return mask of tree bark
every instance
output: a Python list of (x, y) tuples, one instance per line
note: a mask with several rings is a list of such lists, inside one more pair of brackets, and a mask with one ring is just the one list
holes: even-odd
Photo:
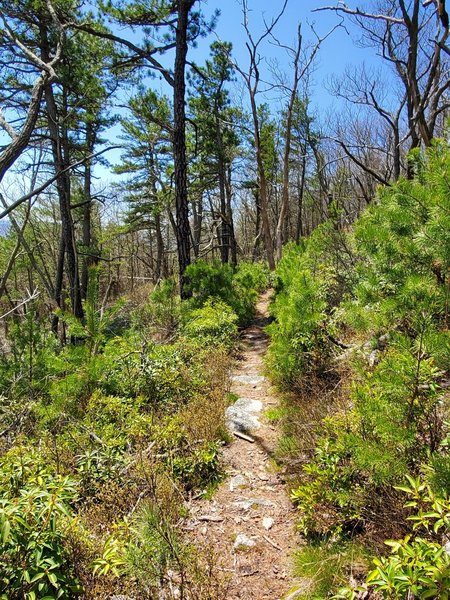
[(275, 265), (273, 246), (273, 242), (271, 232), (269, 216), (269, 207), (266, 175), (262, 152), (260, 136), (259, 122), (254, 91), (250, 89), (250, 98), (254, 129), (255, 145), (259, 190), (259, 204), (261, 223), (261, 230), (267, 259), (270, 270), (275, 270)]
[(231, 262), (234, 267), (238, 266), (237, 265), (237, 245), (234, 228), (232, 205), (231, 204), (232, 200), (231, 177), (231, 167), (230, 167), (227, 174), (226, 183), (226, 210), (227, 218), (229, 229), (229, 238), (231, 257)]
[[(92, 197), (91, 190), (92, 174), (91, 161), (86, 161), (84, 170), (83, 195), (84, 206), (83, 207), (82, 230), (82, 245), (86, 254), (83, 258), (81, 278), (81, 297), (86, 300), (89, 280), (89, 268), (98, 262), (98, 258), (94, 254), (92, 234)], [(89, 154), (93, 154), (95, 139), (92, 123), (88, 122), (86, 125), (86, 149)]]
[(187, 192), (187, 171), (185, 125), (186, 118), (185, 111), (185, 69), (188, 46), (187, 41), (188, 15), (196, 0), (177, 0), (177, 8), (178, 14), (176, 32), (176, 44), (174, 78), (174, 121), (173, 140), (174, 162), (175, 199), (176, 215), (176, 233), (179, 274), (180, 295), (183, 300), (189, 296), (187, 289), (187, 280), (185, 272), (191, 261), (189, 210)]
[(298, 212), (296, 228), (296, 232), (295, 239), (297, 244), (304, 235), (303, 214), (303, 205), (304, 193), (306, 177), (306, 143), (302, 159), (302, 169), (299, 183), (298, 188)]
[[(70, 175), (67, 168), (70, 164), (67, 131), (65, 124), (60, 128), (60, 121), (57, 106), (52, 87), (48, 85), (45, 89), (45, 101), (48, 125), (50, 136), (55, 172), (60, 174), (56, 182), (59, 201), (61, 222), (61, 233), (64, 244), (67, 263), (67, 273), (69, 282), (72, 311), (75, 317), (83, 318), (83, 313), (78, 266), (78, 257), (75, 239), (75, 234), (70, 205), (71, 190), (70, 185)], [(50, 49), (46, 27), (40, 26), (40, 42), (42, 58), (46, 62), (50, 62)], [(63, 106), (67, 101), (63, 98)], [(63, 87), (63, 96), (66, 92)]]
[(282, 257), (283, 237), (283, 232), (285, 228), (285, 223), (289, 206), (289, 183), (290, 165), (289, 165), (291, 146), (292, 132), (292, 125), (293, 109), (297, 91), (298, 83), (298, 66), (296, 62), (294, 83), (287, 111), (286, 122), (286, 127), (285, 146), (283, 160), (283, 176), (282, 199), (276, 230), (276, 257), (278, 262)]

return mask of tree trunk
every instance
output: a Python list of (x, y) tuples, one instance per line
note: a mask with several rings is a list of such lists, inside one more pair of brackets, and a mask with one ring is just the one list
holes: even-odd
[(259, 201), (261, 224), (261, 230), (265, 248), (266, 256), (270, 270), (275, 270), (275, 263), (273, 249), (273, 243), (270, 226), (269, 213), (269, 207), (267, 187), (267, 183), (262, 152), (259, 127), (259, 123), (256, 103), (254, 93), (251, 91), (250, 95), (254, 129), (256, 155), (258, 176), (259, 194)]
[(230, 242), (229, 235), (229, 227), (227, 211), (226, 186), (226, 171), (224, 151), (223, 142), (219, 119), (217, 113), (217, 106), (215, 109), (215, 119), (216, 137), (217, 151), (218, 171), (219, 187), (220, 209), (220, 253), (222, 265), (228, 263), (229, 257)]
[(276, 255), (277, 261), (281, 260), (283, 243), (283, 233), (286, 228), (286, 222), (289, 205), (289, 179), (290, 167), (289, 162), (291, 149), (292, 129), (293, 111), (300, 77), (299, 72), (299, 61), (302, 44), (302, 38), (299, 28), (297, 47), (294, 59), (294, 75), (292, 88), (287, 109), (286, 122), (286, 127), (285, 146), (283, 160), (283, 178), (282, 199), (281, 206), (276, 229)]
[(259, 246), (262, 233), (261, 228), (261, 211), (259, 197), (259, 193), (257, 190), (255, 193), (256, 219), (255, 230), (254, 246), (253, 244), (252, 259), (254, 263), (259, 257)]
[(176, 233), (179, 274), (180, 295), (182, 299), (189, 297), (187, 290), (187, 279), (184, 273), (191, 261), (190, 246), (190, 235), (189, 212), (187, 192), (187, 169), (185, 131), (185, 69), (188, 46), (187, 41), (188, 15), (196, 0), (177, 0), (178, 14), (176, 33), (176, 49), (174, 75), (174, 118), (173, 141), (176, 220)]
[(231, 255), (231, 262), (234, 267), (237, 266), (237, 245), (234, 228), (232, 205), (231, 204), (232, 199), (231, 178), (231, 168), (230, 166), (226, 180), (226, 213), (229, 229), (229, 240)]
[[(48, 85), (45, 89), (45, 101), (48, 125), (50, 134), (55, 173), (60, 174), (56, 182), (59, 201), (61, 222), (61, 233), (64, 244), (67, 263), (67, 273), (69, 282), (71, 303), (74, 316), (82, 319), (83, 313), (78, 266), (78, 259), (73, 222), (70, 205), (71, 194), (70, 185), (70, 175), (67, 169), (69, 165), (69, 154), (67, 130), (65, 123), (60, 129), (60, 121), (57, 106), (52, 87)], [(41, 25), (40, 32), (40, 38), (42, 58), (45, 62), (49, 62), (51, 54), (45, 27)], [(65, 97), (62, 98), (64, 112), (66, 112), (67, 102)], [(63, 87), (63, 96), (65, 92)]]
[[(94, 253), (94, 247), (92, 235), (92, 197), (91, 192), (92, 172), (91, 161), (86, 161), (84, 168), (84, 191), (83, 198), (84, 204), (83, 208), (82, 229), (82, 245), (86, 254), (83, 258), (81, 281), (81, 294), (83, 299), (86, 299), (89, 280), (89, 268), (98, 263), (98, 258)], [(92, 123), (86, 123), (86, 138), (85, 142), (86, 150), (90, 155), (94, 152), (95, 138)]]
[(302, 161), (302, 169), (301, 176), (299, 184), (298, 193), (298, 212), (295, 241), (298, 245), (300, 238), (304, 236), (303, 213), (303, 204), (304, 192), (306, 176), (306, 144), (305, 146), (305, 150), (303, 154)]
[[(54, 298), (55, 302), (58, 307), (62, 308), (62, 293), (63, 283), (64, 269), (65, 247), (65, 243), (64, 238), (65, 237), (61, 236), (59, 244), (58, 257), (57, 261), (55, 278), (54, 291)], [(58, 332), (59, 317), (55, 314), (52, 321), (52, 331), (56, 336)]]
[(155, 278), (157, 283), (162, 277), (163, 279), (166, 275), (164, 265), (164, 242), (161, 227), (161, 217), (158, 211), (155, 214), (155, 223), (156, 245), (156, 259)]

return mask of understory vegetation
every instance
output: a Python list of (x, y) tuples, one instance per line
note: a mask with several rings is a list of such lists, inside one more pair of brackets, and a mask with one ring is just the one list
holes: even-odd
[(208, 494), (222, 477), (219, 449), (228, 439), (223, 416), (227, 401), (230, 354), (236, 340), (239, 326), (252, 317), (258, 292), (268, 284), (265, 267), (242, 263), (239, 268), (197, 262), (188, 269), (192, 298), (181, 303), (172, 279), (159, 283), (145, 303), (132, 307), (132, 302), (123, 300), (107, 308), (99, 301), (101, 272), (91, 273), (91, 284), (84, 307), (85, 322), (60, 312), (70, 344), (62, 344), (40, 318), (39, 301), (27, 304), (25, 316), (8, 323), (4, 348), (0, 360), (0, 384), (2, 391), (2, 419), (0, 473), (0, 597), (9, 600), (47, 598), (109, 598), (113, 592), (141, 597), (226, 598), (226, 582), (212, 549), (194, 547), (181, 527), (186, 501), (193, 495)]
[(275, 275), (276, 294), (271, 308), (275, 321), (269, 326), (272, 339), (266, 366), (285, 398), (278, 416), (285, 428), (278, 452), (291, 470), (292, 500), (298, 506), (299, 526), (308, 544), (297, 554), (297, 575), (312, 578), (302, 598), (352, 598), (367, 597), (404, 598), (448, 598), (450, 568), (448, 545), (450, 474), (449, 442), (450, 438), (449, 392), (450, 336), (448, 329), (450, 290), (450, 155), (446, 142), (437, 141), (423, 156), (416, 152), (410, 158), (415, 179), (403, 179), (378, 191), (377, 200), (362, 214), (350, 231), (335, 226), (333, 219), (319, 227), (303, 245), (287, 247)]
[[(450, 340), (448, 328), (450, 292), (450, 0), (338, 0), (334, 2), (178, 0), (0, 0), (0, 600), (84, 599), (89, 600), (218, 600), (280, 596), (289, 583), (287, 521), (277, 530), (285, 512), (286, 488), (277, 487), (277, 500), (247, 498), (238, 519), (228, 508), (241, 509), (232, 499), (222, 517), (195, 514), (213, 496), (225, 474), (220, 448), (229, 442), (224, 411), (235, 400), (237, 411), (253, 413), (232, 432), (261, 452), (238, 453), (246, 486), (234, 486), (237, 493), (264, 490), (286, 471), (302, 544), (295, 557), (296, 598), (450, 598), (450, 456)], [(278, 465), (271, 462), (274, 435), (265, 422), (255, 439), (245, 433), (263, 404), (269, 406), (264, 418), (279, 425)], [(269, 352), (261, 314), (252, 322), (259, 293), (272, 287)], [(260, 362), (267, 353), (266, 369), (282, 400), (276, 406), (260, 377)], [(238, 523), (248, 532), (251, 551), (239, 556)], [(243, 363), (230, 378), (230, 366), (237, 355)], [(253, 520), (255, 506), (268, 513), (262, 521)], [(252, 477), (268, 464), (267, 478)], [(249, 327), (239, 347), (239, 331)]]

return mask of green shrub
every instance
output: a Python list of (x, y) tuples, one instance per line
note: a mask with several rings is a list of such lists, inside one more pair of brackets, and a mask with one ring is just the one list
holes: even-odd
[(153, 597), (160, 593), (161, 587), (166, 587), (170, 570), (180, 576), (184, 576), (190, 557), (189, 547), (183, 539), (176, 525), (176, 513), (172, 507), (153, 501), (146, 504), (136, 520), (133, 528), (134, 532), (134, 542), (127, 547), (127, 556), (129, 567), (143, 589), (151, 592)]
[(187, 268), (186, 273), (189, 282), (188, 287), (189, 291), (192, 295), (196, 306), (202, 306), (210, 297), (219, 298), (225, 302), (229, 301), (232, 295), (232, 290), (233, 270), (230, 264), (222, 264), (217, 260), (210, 263), (200, 259), (193, 263)]
[(220, 300), (232, 308), (238, 317), (238, 322), (240, 326), (246, 325), (254, 315), (258, 292), (265, 285), (264, 267), (242, 263), (234, 274), (231, 265), (224, 265), (216, 261), (209, 263), (202, 260), (198, 260), (187, 268), (186, 274), (189, 280), (189, 290), (192, 294), (192, 298), (187, 303), (188, 307), (195, 309), (200, 308), (211, 298)]
[[(398, 496), (391, 488), (400, 482), (405, 472), (417, 473), (424, 462), (434, 465), (433, 487), (445, 491), (450, 481), (448, 463), (441, 446), (446, 434), (445, 418), (448, 413), (448, 397), (441, 386), (447, 375), (450, 358), (450, 338), (448, 330), (448, 277), (450, 253), (448, 176), (450, 172), (450, 155), (446, 144), (437, 142), (420, 161), (420, 178), (404, 180), (379, 191), (379, 197), (357, 221), (353, 234), (339, 235), (330, 223), (322, 226), (300, 248), (288, 247), (276, 273), (276, 296), (272, 309), (277, 322), (270, 326), (272, 338), (269, 354), (269, 367), (275, 381), (304, 394), (310, 387), (310, 380), (322, 364), (321, 377), (331, 378), (339, 367), (332, 361), (336, 338), (343, 338), (354, 350), (341, 354), (352, 379), (345, 408), (341, 409), (342, 417), (317, 423), (315, 449), (300, 476), (300, 485), (293, 491), (293, 498), (300, 507), (301, 527), (310, 533), (327, 534), (376, 527), (377, 503), (384, 504), (383, 511), (397, 510)], [(344, 277), (339, 263), (333, 261), (336, 244), (347, 248), (349, 276)], [(324, 402), (322, 397), (312, 397), (310, 402)]]
[(314, 457), (304, 466), (300, 485), (291, 491), (291, 499), (298, 506), (300, 513), (299, 527), (305, 535), (322, 536), (350, 531), (363, 523), (364, 508), (369, 505), (371, 490), (366, 494), (366, 490), (368, 483), (366, 474), (357, 470), (349, 447), (348, 438), (355, 426), (349, 416), (345, 418), (328, 418), (323, 421), (323, 429), (316, 445)]
[(138, 307), (133, 314), (133, 326), (137, 331), (144, 332), (148, 330), (161, 339), (165, 340), (173, 336), (177, 328), (181, 315), (181, 303), (177, 289), (175, 279), (169, 278), (158, 283), (153, 291), (150, 295), (148, 303), (142, 307)]
[(445, 434), (444, 424), (438, 412), (442, 402), (442, 392), (439, 386), (439, 379), (442, 374), (434, 365), (433, 360), (417, 354), (415, 345), (401, 335), (372, 372), (364, 371), (352, 388), (353, 409), (340, 418), (334, 416), (323, 421), (314, 456), (304, 468), (303, 482), (292, 494), (301, 511), (301, 525), (305, 531), (322, 533), (340, 528), (346, 530), (353, 527), (358, 520), (362, 525), (369, 520), (371, 500), (378, 490), (400, 482), (405, 472), (415, 469), (428, 458), (430, 452), (436, 452)]
[(184, 455), (178, 451), (176, 455), (171, 456), (169, 463), (170, 470), (174, 478), (181, 481), (187, 490), (199, 489), (217, 481), (221, 478), (222, 472), (220, 468), (219, 457), (220, 445), (215, 441), (198, 443)]
[(420, 315), (429, 317), (438, 331), (442, 326), (448, 313), (446, 283), (450, 260), (450, 200), (448, 192), (448, 176), (450, 168), (450, 154), (446, 143), (437, 141), (427, 152), (421, 166), (421, 176), (411, 180), (400, 180), (394, 185), (379, 190), (379, 200), (366, 210), (355, 225), (355, 247), (360, 259), (357, 268), (357, 275), (351, 299), (345, 306), (344, 319), (352, 326), (362, 331), (375, 333), (394, 328), (417, 329), (413, 321)]
[[(430, 598), (443, 600), (447, 599), (450, 585), (450, 555), (446, 546), (441, 542), (446, 541), (450, 523), (450, 503), (448, 498), (437, 497), (429, 485), (421, 480), (407, 476), (408, 485), (397, 488), (407, 493), (409, 499), (405, 506), (409, 509), (414, 509), (418, 512), (408, 519), (413, 522), (413, 531), (420, 530), (420, 534), (409, 535), (400, 540), (388, 540), (384, 543), (392, 549), (389, 556), (374, 559), (375, 568), (368, 574), (366, 586), (354, 589), (347, 587), (342, 589), (334, 598), (344, 598), (355, 599), (369, 587), (384, 598), (399, 600), (405, 598)], [(445, 535), (440, 537), (440, 531)]]
[(267, 363), (273, 380), (282, 387), (291, 389), (300, 384), (300, 378), (309, 371), (321, 372), (327, 363), (330, 352), (330, 344), (327, 331), (327, 297), (328, 291), (333, 282), (333, 272), (324, 267), (316, 274), (307, 265), (307, 256), (302, 248), (291, 245), (287, 247), (276, 271), (276, 284), (277, 294), (271, 308), (276, 321), (267, 328), (271, 338)]
[(5, 600), (21, 599), (32, 600), (40, 598), (72, 598), (82, 592), (72, 570), (64, 544), (65, 533), (70, 527), (72, 519), (71, 507), (77, 498), (76, 485), (71, 479), (53, 473), (43, 462), (37, 454), (17, 448), (3, 457), (0, 467), (0, 477), (2, 484), (2, 494), (0, 501), (0, 590)]
[(12, 322), (8, 327), (7, 340), (11, 350), (0, 353), (0, 387), (4, 396), (13, 399), (27, 398), (27, 400), (34, 399), (41, 394), (47, 391), (48, 381), (58, 344), (54, 336), (47, 331), (44, 323), (40, 321), (33, 305), (30, 305), (22, 322)]
[[(300, 580), (299, 589), (300, 593), (296, 597), (306, 600), (316, 600), (330, 597), (331, 593), (347, 581), (350, 573), (354, 576), (365, 570), (368, 561), (367, 553), (362, 545), (351, 541), (344, 541), (337, 542), (313, 543), (300, 549), (294, 556), (294, 573)], [(296, 591), (295, 585), (292, 591)]]
[(248, 289), (252, 289), (260, 293), (268, 288), (270, 279), (270, 272), (265, 264), (261, 263), (253, 263), (243, 262), (238, 265), (233, 278), (233, 283), (239, 287), (242, 287)]
[(193, 310), (189, 313), (188, 319), (181, 331), (182, 335), (190, 339), (194, 338), (205, 344), (214, 345), (221, 344), (227, 348), (231, 348), (236, 340), (238, 330), (237, 325), (238, 317), (230, 307), (222, 301), (210, 299), (200, 308)]

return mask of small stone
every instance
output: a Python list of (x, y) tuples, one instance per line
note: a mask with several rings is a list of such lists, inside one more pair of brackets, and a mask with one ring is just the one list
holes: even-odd
[(262, 521), (263, 525), (263, 526), (267, 531), (271, 529), (274, 523), (274, 519), (273, 519), (270, 517), (264, 517)]
[(256, 375), (235, 375), (231, 378), (233, 382), (235, 382), (250, 385), (257, 385), (264, 382), (266, 378), (264, 376)]
[(377, 350), (373, 350), (369, 356), (369, 366), (372, 367), (378, 362), (378, 354)]
[(244, 534), (240, 533), (236, 536), (236, 538), (233, 547), (234, 551), (239, 551), (246, 550), (255, 546), (256, 544), (254, 541)]
[(236, 505), (246, 511), (250, 509), (250, 508), (254, 508), (258, 506), (264, 506), (271, 507), (275, 505), (272, 501), (261, 498), (251, 498), (246, 500), (235, 502), (235, 506)]
[(229, 487), (232, 492), (236, 490), (237, 489), (241, 489), (247, 487), (248, 483), (246, 478), (242, 475), (238, 474), (231, 478)]

